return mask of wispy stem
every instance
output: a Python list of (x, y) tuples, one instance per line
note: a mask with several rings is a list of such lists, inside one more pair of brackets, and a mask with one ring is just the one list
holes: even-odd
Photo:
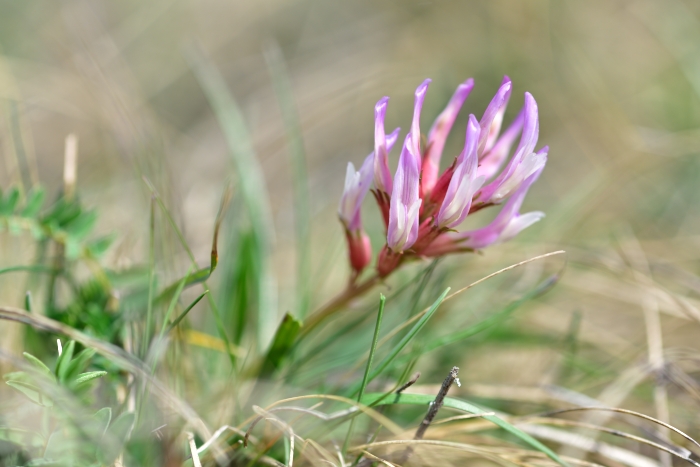
[[(358, 403), (360, 403), (364, 394), (365, 389), (369, 381), (370, 370), (378, 342), (378, 338), (384, 310), (386, 299), (384, 295), (380, 293), (380, 301), (379, 308), (369, 355), (365, 369), (362, 382), (358, 394)], [(353, 417), (350, 422), (347, 434), (343, 446), (342, 451), (343, 455), (347, 450), (348, 446), (354, 426), (355, 418)]]

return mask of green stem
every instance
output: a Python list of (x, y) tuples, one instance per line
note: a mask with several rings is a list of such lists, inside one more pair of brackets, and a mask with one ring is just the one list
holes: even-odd
[(311, 315), (306, 319), (300, 333), (300, 337), (304, 337), (324, 320), (339, 310), (352, 300), (366, 292), (376, 285), (380, 280), (379, 275), (374, 275), (358, 285), (354, 284), (350, 284), (341, 294), (337, 296), (331, 301)]
[[(358, 403), (361, 401), (366, 387), (369, 381), (369, 376), (371, 367), (378, 341), (380, 328), (383, 316), (386, 298), (383, 294), (380, 294), (380, 303), (372, 342), (369, 355), (365, 369), (361, 386), (358, 395)], [(356, 418), (354, 416), (350, 422), (347, 434), (343, 445), (342, 452), (344, 455), (347, 450)]]

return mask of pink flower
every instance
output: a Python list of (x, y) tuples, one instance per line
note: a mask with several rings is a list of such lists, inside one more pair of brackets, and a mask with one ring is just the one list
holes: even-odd
[(459, 233), (449, 232), (439, 237), (422, 253), (426, 256), (441, 256), (452, 252), (476, 250), (481, 249), (510, 240), (523, 230), (545, 217), (544, 213), (537, 211), (520, 214), (520, 209), (529, 188), (539, 176), (542, 169), (540, 169), (525, 180), (504, 206), (494, 220), (483, 228)]
[(480, 188), (484, 181), (483, 177), (477, 177), (478, 158), (477, 153), (481, 130), (475, 117), (470, 115), (466, 133), (464, 149), (458, 158), (456, 167), (452, 176), (445, 196), (440, 208), (436, 221), (437, 227), (451, 229), (457, 227), (468, 216), (474, 193)]
[(489, 151), (494, 145), (499, 134), (504, 114), (510, 97), (512, 86), (512, 82), (508, 76), (504, 76), (502, 83), (494, 97), (487, 107), (480, 122), (481, 131), (478, 148), (478, 152), (481, 160), (482, 154)]
[(417, 238), (418, 228), (419, 211), (422, 201), (419, 196), (420, 164), (420, 157), (412, 151), (412, 136), (410, 132), (406, 137), (395, 176), (393, 189), (390, 202), (389, 221), (387, 236), (387, 244), (392, 251), (400, 253), (411, 247)]
[(438, 177), (440, 161), (447, 137), (462, 106), (474, 86), (474, 82), (471, 78), (459, 85), (443, 112), (436, 119), (429, 133), (425, 154), (423, 160), (422, 187), (422, 193), (429, 193), (434, 187)]
[[(467, 124), (464, 148), (443, 173), (438, 176), (438, 168), (446, 140), (461, 107), (474, 86), (473, 80), (469, 79), (460, 85), (441, 114), (436, 119), (428, 135), (426, 149), (421, 150), (420, 114), (430, 80), (425, 80), (416, 90), (411, 128), (405, 138), (395, 175), (390, 177), (388, 155), (398, 136), (398, 129), (385, 136), (384, 123), (388, 98), (379, 99), (375, 107), (375, 152), (366, 159), (358, 172), (349, 163), (339, 215), (346, 229), (351, 264), (356, 275), (370, 262), (372, 253), (368, 238), (361, 229), (360, 206), (374, 179), (374, 195), (380, 208), (386, 228), (386, 245), (380, 250), (376, 271), (381, 278), (387, 276), (408, 259), (423, 256), (438, 256), (450, 253), (480, 249), (509, 240), (544, 216), (541, 212), (520, 213), (520, 208), (528, 190), (543, 170), (547, 160), (548, 146), (535, 152), (539, 132), (538, 109), (533, 97), (527, 92), (523, 109), (501, 135), (500, 131), (512, 88), (512, 81), (506, 75), (479, 122), (472, 114)], [(504, 207), (490, 224), (479, 229), (460, 233), (455, 231), (470, 213), (502, 203)], [(519, 144), (507, 164), (511, 148), (519, 135)]]
[(384, 123), (389, 97), (384, 97), (375, 104), (375, 149), (374, 153), (376, 156), (374, 159), (374, 181), (376, 189), (381, 192), (390, 193), (392, 190), (392, 180), (388, 163), (388, 155), (397, 139), (399, 134), (400, 128), (396, 128), (389, 136), (385, 135)]
[(401, 253), (412, 246), (417, 239), (419, 223), (419, 212), (422, 202), (419, 195), (421, 167), (420, 146), (420, 132), (419, 123), (422, 106), (430, 80), (426, 80), (416, 89), (413, 119), (411, 130), (405, 139), (397, 170), (394, 178), (390, 204), (389, 219), (387, 234), (387, 245), (394, 253)]
[(530, 175), (543, 168), (546, 162), (548, 148), (544, 148), (537, 153), (533, 152), (538, 139), (539, 128), (537, 104), (531, 94), (525, 92), (524, 119), (521, 139), (513, 157), (503, 171), (490, 183), (481, 189), (474, 198), (480, 204), (499, 204), (519, 187)]
[(372, 180), (372, 172), (375, 156), (372, 152), (364, 161), (359, 171), (356, 171), (352, 162), (348, 162), (344, 190), (340, 202), (338, 213), (342, 222), (349, 231), (356, 231), (362, 228), (360, 213), (360, 209), (363, 201), (370, 187)]

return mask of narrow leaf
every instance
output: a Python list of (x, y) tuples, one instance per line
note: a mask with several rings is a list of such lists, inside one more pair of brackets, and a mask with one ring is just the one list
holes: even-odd
[(196, 298), (177, 318), (171, 323), (166, 332), (166, 334), (176, 327), (186, 316), (195, 305), (209, 292), (205, 291)]
[[(370, 406), (404, 404), (426, 406), (434, 400), (434, 395), (411, 394), (401, 393), (388, 397), (384, 394), (380, 393), (372, 393), (363, 397), (361, 402), (366, 405)], [(501, 428), (507, 431), (528, 445), (543, 453), (562, 466), (567, 467), (569, 465), (562, 460), (549, 448), (528, 434), (497, 416), (493, 415), (484, 415), (483, 418), (490, 421)], [(478, 406), (455, 398), (445, 397), (443, 407), (451, 408), (472, 414), (481, 414), (493, 411), (487, 408)]]
[(53, 404), (52, 400), (42, 392), (40, 388), (30, 383), (16, 380), (6, 381), (6, 384), (20, 392), (28, 398), (31, 402), (44, 407), (51, 407)]
[(52, 378), (52, 380), (54, 376), (51, 370), (40, 360), (38, 358), (27, 352), (23, 352), (23, 355), (27, 361), (29, 361), (33, 366), (36, 369), (41, 373)]
[(280, 324), (277, 330), (266, 356), (260, 373), (263, 377), (271, 375), (274, 371), (280, 367), (284, 359), (288, 354), (294, 343), (301, 327), (301, 322), (294, 318), (291, 314), (287, 313)]
[(28, 199), (21, 213), (21, 216), (26, 217), (34, 217), (37, 215), (43, 204), (45, 196), (45, 190), (41, 187), (33, 188), (28, 197)]
[(56, 375), (60, 382), (65, 382), (65, 378), (67, 374), (70, 363), (72, 359), (75, 347), (75, 341), (71, 340), (67, 345), (63, 347), (63, 350), (57, 361), (56, 370)]
[(91, 371), (93, 372), (88, 372), (80, 374), (74, 382), (75, 386), (79, 385), (84, 384), (93, 380), (104, 376), (108, 374), (106, 371)]
[(96, 352), (94, 349), (83, 349), (69, 364), (65, 376), (65, 380), (72, 380), (76, 378), (81, 372), (83, 372)]

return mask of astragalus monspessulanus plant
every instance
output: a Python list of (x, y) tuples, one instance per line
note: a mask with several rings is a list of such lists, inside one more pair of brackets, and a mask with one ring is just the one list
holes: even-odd
[[(307, 324), (313, 326), (351, 298), (364, 292), (405, 263), (415, 259), (437, 257), (453, 253), (477, 251), (511, 239), (545, 215), (538, 211), (521, 214), (520, 209), (529, 188), (538, 178), (547, 163), (548, 146), (536, 150), (539, 130), (538, 109), (534, 97), (526, 91), (524, 106), (517, 116), (501, 134), (501, 125), (513, 87), (507, 75), (479, 121), (472, 113), (469, 117), (462, 151), (440, 175), (439, 167), (446, 141), (461, 108), (475, 85), (472, 78), (459, 85), (443, 112), (438, 116), (428, 133), (425, 145), (421, 144), (420, 114), (431, 80), (427, 79), (416, 88), (412, 123), (403, 143), (396, 171), (392, 179), (389, 167), (389, 154), (400, 136), (400, 127), (386, 135), (384, 123), (389, 97), (382, 97), (375, 106), (374, 151), (367, 156), (358, 170), (349, 161), (338, 213), (345, 232), (352, 275), (346, 291), (312, 318)], [(385, 225), (386, 243), (378, 252), (374, 274), (360, 282), (360, 276), (376, 254), (362, 225), (361, 207), (370, 190), (378, 205)], [(503, 204), (500, 212), (490, 224), (475, 230), (457, 231), (469, 214)], [(510, 158), (511, 150), (519, 136), (518, 145)]]

